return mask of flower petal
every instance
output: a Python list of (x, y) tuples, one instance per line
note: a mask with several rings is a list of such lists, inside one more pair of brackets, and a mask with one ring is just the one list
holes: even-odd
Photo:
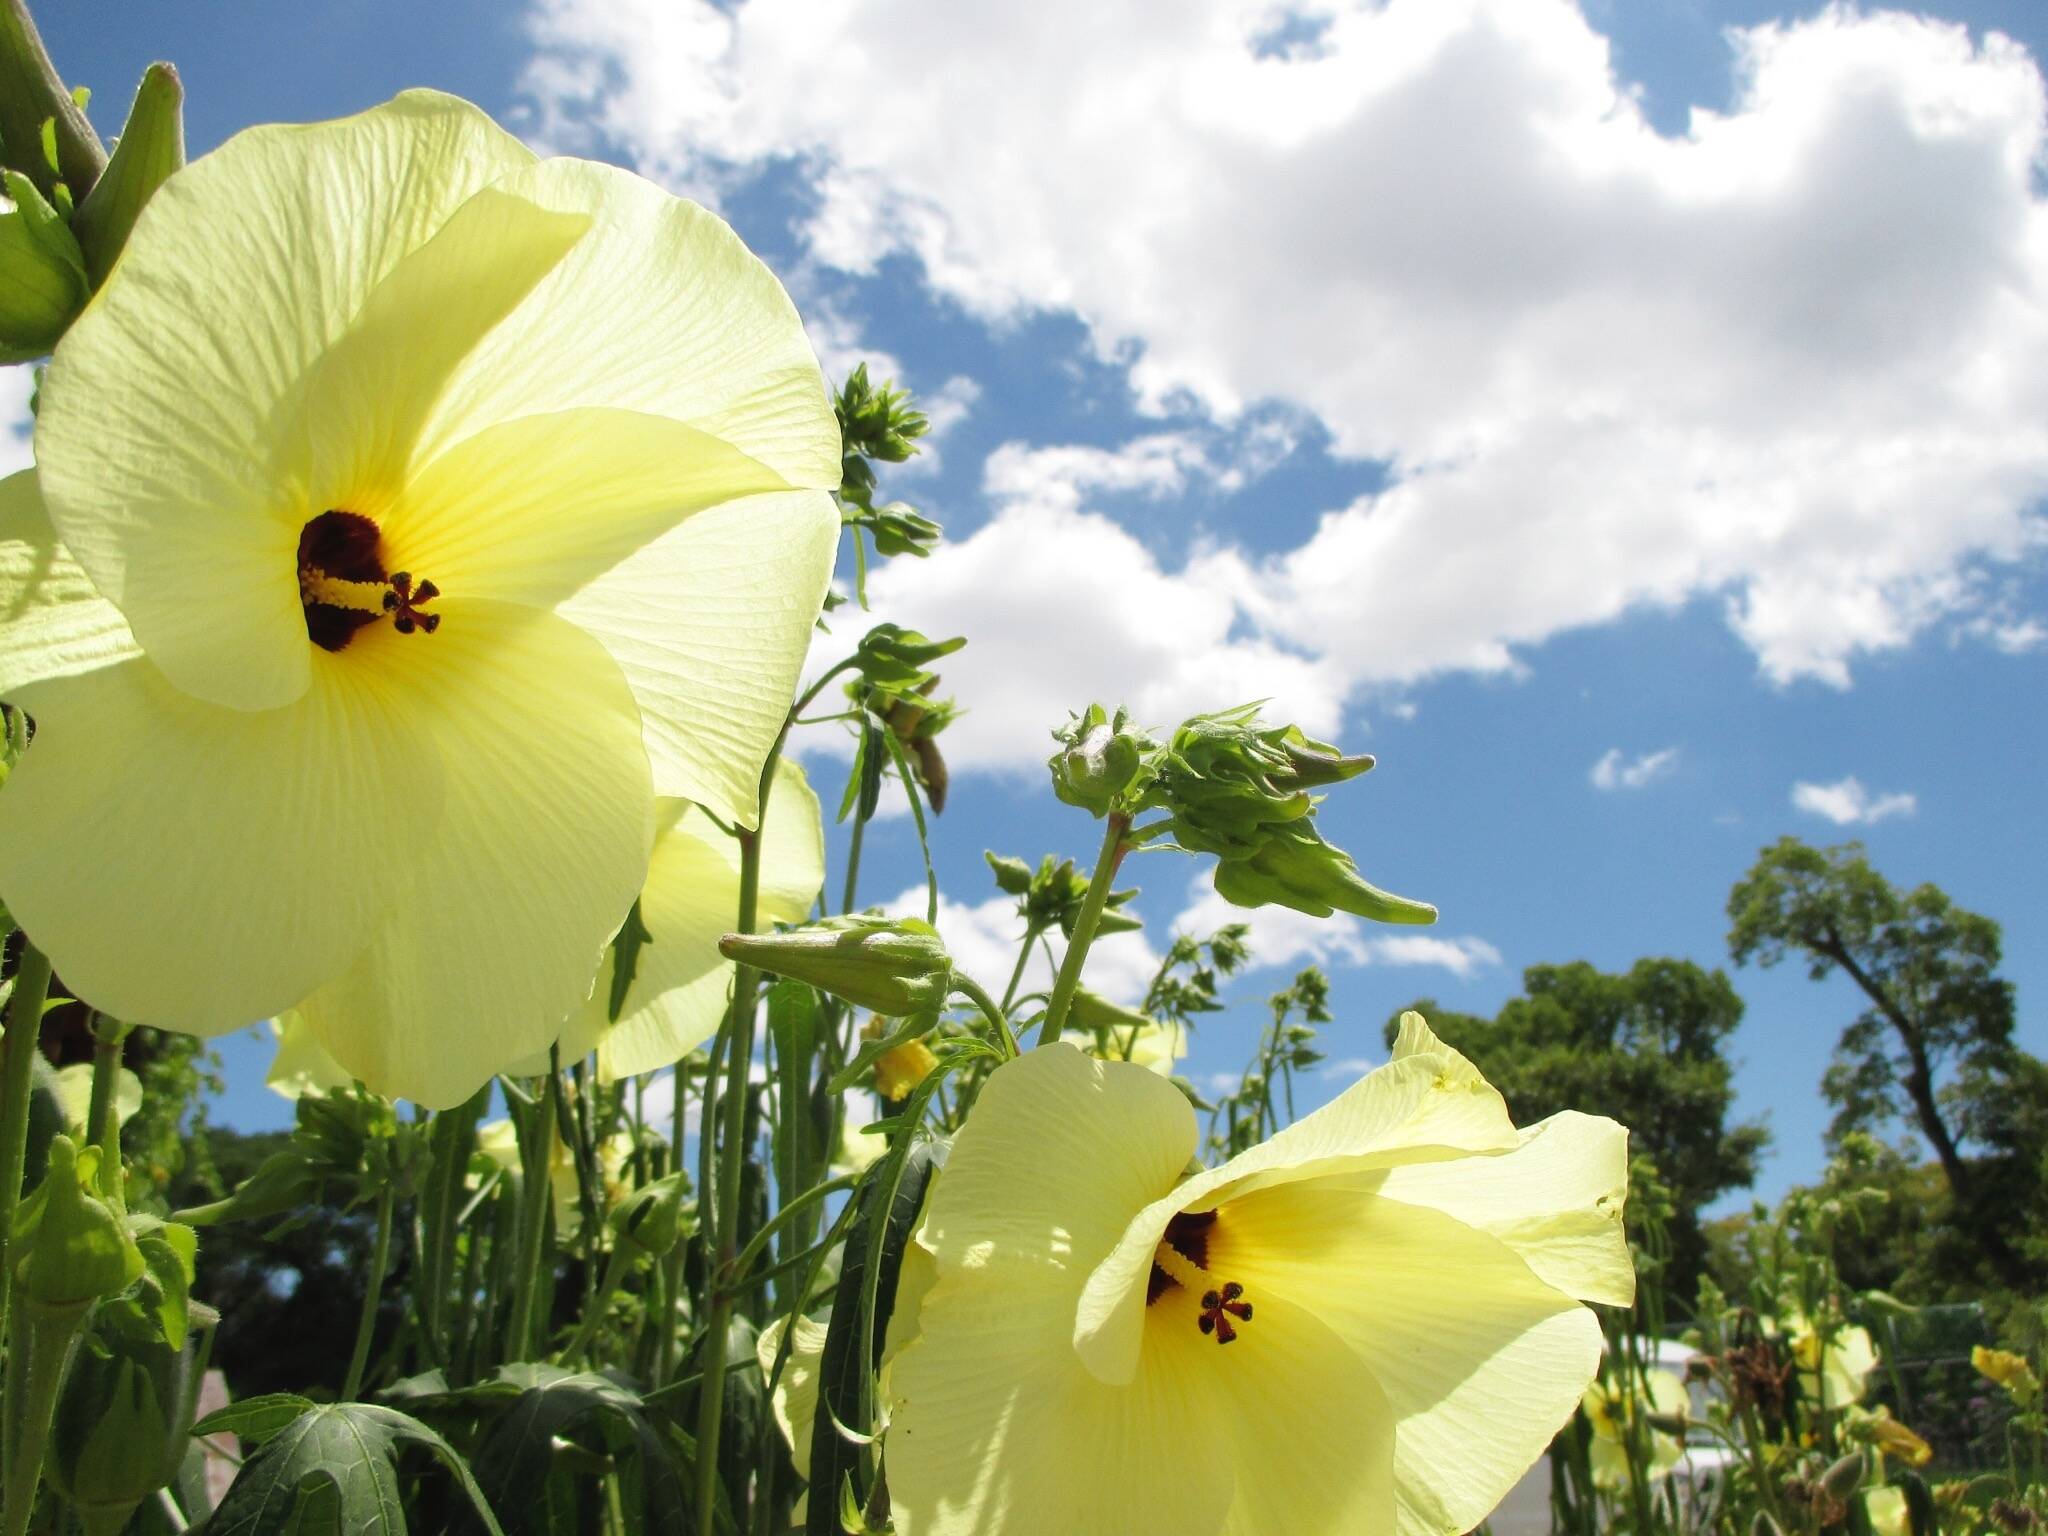
[(1222, 1444), (1234, 1462), (1237, 1479), (1225, 1536), (1294, 1536), (1306, 1532), (1380, 1532), (1393, 1525), (1395, 1417), (1383, 1390), (1355, 1353), (1315, 1314), (1275, 1296), (1259, 1301), (1253, 1320), (1227, 1349), (1208, 1343), (1206, 1364), (1229, 1402)]
[(39, 471), (55, 528), (102, 592), (124, 612), (142, 644), (182, 689), (245, 709), (285, 704), (307, 689), (312, 666), (294, 572), (297, 534), (308, 514), (284, 488), (297, 467), (279, 460), (278, 433), (320, 355), (355, 319), (373, 288), (483, 186), (533, 158), (473, 105), (431, 92), (409, 92), (367, 113), (335, 123), (253, 128), (179, 172), (151, 200), (124, 249), (117, 272), (60, 343), (44, 382), (36, 434)]
[[(596, 1045), (600, 1080), (611, 1081), (670, 1065), (715, 1033), (729, 1006), (734, 965), (717, 952), (717, 939), (736, 925), (740, 880), (738, 844), (698, 809), (679, 801), (661, 801), (657, 808), (657, 835), (641, 897), (642, 921), (652, 939), (638, 950), (635, 973), (617, 1024), (608, 1022), (608, 1004), (617, 949), (610, 953), (582, 1013), (583, 1037)], [(812, 911), (824, 876), (823, 832), (818, 801), (798, 763), (783, 760), (778, 766), (762, 837), (757, 912), (758, 926), (801, 920)], [(565, 1056), (578, 1043), (565, 1036)]]
[[(1046, 1532), (1112, 1532), (1132, 1536), (1205, 1536), (1220, 1530), (1230, 1504), (1232, 1463), (1221, 1395), (1205, 1388), (1215, 1346), (1192, 1329), (1159, 1330), (1148, 1339), (1143, 1368), (1129, 1387), (1106, 1387), (1087, 1373), (1064, 1344), (1069, 1314), (1054, 1298), (1011, 1284), (1012, 1267), (993, 1263), (942, 1275), (918, 1308), (918, 1334), (889, 1367), (890, 1420), (885, 1446), (895, 1524), (900, 1536), (1039, 1536)], [(957, 1144), (936, 1199), (968, 1164)], [(961, 1134), (964, 1141), (982, 1112), (985, 1097)], [(1071, 1053), (1054, 1046), (1025, 1058)], [(1028, 1177), (1028, 1164), (1008, 1170)]]
[(335, 1060), (379, 1093), (440, 1109), (463, 1101), (492, 1074), (544, 1048), (588, 994), (604, 949), (642, 885), (652, 833), (652, 802), (636, 710), (615, 665), (589, 638), (553, 615), (509, 605), (449, 599), (433, 636), (401, 636), (384, 624), (361, 630), (340, 658), (375, 670), (410, 712), (448, 787), (430, 836), (389, 849), (377, 867), (389, 895), (388, 917), (348, 971), (307, 999), (302, 1010)]
[(691, 799), (742, 826), (757, 826), (760, 769), (782, 728), (830, 577), (839, 537), (838, 514), (829, 494), (807, 491), (749, 497), (701, 512), (628, 558), (561, 604), (558, 611), (604, 644), (625, 674), (640, 709), (657, 793)]
[[(819, 1393), (819, 1374), (829, 1326), (799, 1314), (794, 1321), (794, 1336), (772, 1396), (772, 1413), (801, 1473), (807, 1467)], [(774, 1319), (756, 1338), (756, 1359), (764, 1381), (769, 1380), (791, 1319), (785, 1316)]]
[(610, 408), (584, 408), (511, 420), (484, 429), (441, 454), (412, 478), (386, 528), (396, 566), (429, 573), (443, 590), (552, 608), (656, 538), (703, 509), (740, 497), (788, 488), (779, 475), (715, 437), (667, 417)]
[(1177, 1088), (1142, 1067), (1090, 1058), (1063, 1042), (1027, 1051), (992, 1073), (956, 1141), (918, 1237), (937, 1259), (941, 1279), (958, 1267), (1033, 1271), (1031, 1285), (1049, 1285), (1077, 1297), (1089, 1272), (1112, 1248), (1134, 1215), (1172, 1188), (1195, 1148), (1195, 1113)]
[(269, 1021), (278, 1047), (265, 1078), (266, 1086), (282, 1097), (295, 1101), (309, 1093), (320, 1094), (351, 1086), (355, 1078), (338, 1065), (319, 1042), (301, 1013), (295, 1009), (286, 1011)]
[(511, 418), (597, 406), (669, 417), (707, 433), (775, 472), (789, 486), (831, 490), (841, 481), (841, 447), (837, 423), (801, 321), (777, 280), (721, 219), (623, 170), (574, 159), (551, 159), (505, 177), (498, 188), (555, 209), (588, 214), (595, 220), (588, 238), (465, 365), (445, 396), (430, 435), (438, 450)]
[(344, 969), (370, 938), (390, 906), (385, 850), (411, 847), (433, 826), (443, 795), (440, 763), (419, 752), (411, 721), (337, 655), (318, 652), (312, 687), (294, 703), (274, 711), (246, 712), (205, 703), (178, 691), (144, 658), (18, 689), (14, 698), (38, 721), (37, 737), (0, 794), (0, 898), (79, 996), (115, 1017), (204, 1035), (237, 1028), (285, 1009)]
[(1635, 1276), (1623, 1226), (1623, 1208), (1628, 1182), (1627, 1131), (1611, 1119), (1565, 1111), (1521, 1132), (1520, 1146), (1504, 1155), (1408, 1164), (1376, 1177), (1380, 1195), (1442, 1211), (1503, 1241), (1544, 1281), (1578, 1299), (1622, 1306), (1633, 1303)]
[(1222, 1209), (1208, 1236), (1211, 1272), (1239, 1281), (1262, 1311), (1246, 1335), (1259, 1328), (1268, 1298), (1311, 1310), (1358, 1355), (1379, 1383), (1395, 1415), (1396, 1530), (1403, 1536), (1450, 1536), (1476, 1527), (1536, 1458), (1573, 1410), (1598, 1367), (1602, 1335), (1592, 1312), (1540, 1280), (1503, 1243), (1444, 1214), (1313, 1181), (1300, 1181), (1264, 1189)]
[(101, 595), (55, 535), (40, 495), (34, 470), (25, 470), (0, 480), (0, 695), (6, 695), (22, 684), (89, 671), (140, 654), (119, 611)]

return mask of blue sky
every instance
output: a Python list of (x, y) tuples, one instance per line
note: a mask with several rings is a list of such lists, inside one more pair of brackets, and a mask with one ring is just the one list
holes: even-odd
[[(1894, 881), (1932, 880), (2002, 922), (2027, 1045), (2047, 1050), (2048, 908), (2041, 881), (2042, 495), (2048, 487), (2048, 212), (2040, 183), (2046, 14), (2026, 0), (1940, 6), (1930, 21), (1884, 12), (1658, 0), (1183, 6), (983, 8), (855, 0), (820, 11), (785, 0), (395, 4), (42, 4), (38, 18), (62, 70), (91, 87), (106, 132), (151, 58), (180, 65), (195, 154), (247, 123), (342, 114), (419, 83), (467, 94), (546, 147), (614, 158), (717, 204), (792, 287), (832, 372), (874, 355), (941, 409), (935, 453), (887, 487), (945, 522), (953, 551), (875, 582), (886, 613), (971, 640), (948, 677), (971, 712), (948, 739), (960, 771), (935, 846), (956, 951), (993, 965), (1005, 924), (980, 852), (1093, 854), (1094, 825), (1052, 802), (1036, 762), (1064, 709), (1122, 696), (1155, 721), (1265, 693), (1312, 728), (1379, 755), (1380, 768), (1327, 803), (1323, 824), (1374, 880), (1442, 907), (1437, 947), (1401, 950), (1358, 928), (1262, 924), (1270, 966), (1237, 988), (1246, 1006), (1200, 1031), (1190, 1074), (1233, 1070), (1249, 1052), (1262, 994), (1317, 957), (1334, 978), (1332, 1058), (1374, 1060), (1383, 1018), (1417, 996), (1490, 1012), (1534, 962), (1672, 954), (1723, 965), (1726, 890), (1776, 835), (1863, 840)], [(1820, 1161), (1818, 1078), (1854, 996), (1791, 970), (1741, 973), (1740, 1112), (1768, 1116), (1778, 1141), (1760, 1191), (1812, 1175)], [(1157, 855), (1128, 866), (1156, 931), (1210, 913), (1194, 861)], [(264, 1047), (231, 1039), (224, 1120), (255, 1126), (287, 1117), (259, 1086)], [(893, 899), (920, 877), (907, 820), (873, 829), (862, 890)], [(1131, 942), (1101, 955), (1107, 991), (1145, 967)], [(827, 745), (806, 751), (823, 781), (840, 773)]]

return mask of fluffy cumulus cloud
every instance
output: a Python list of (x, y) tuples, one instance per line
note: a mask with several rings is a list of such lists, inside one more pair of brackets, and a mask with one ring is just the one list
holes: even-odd
[[(1016, 964), (1024, 928), (1013, 898), (1002, 895), (974, 905), (953, 902), (942, 895), (936, 925), (956, 966), (999, 998)], [(1103, 936), (1090, 947), (1085, 968), (1084, 985), (1101, 995), (1127, 1005), (1141, 1001), (1162, 959), (1140, 931)], [(1042, 943), (1026, 966), (1019, 994), (1049, 991), (1055, 970)], [(927, 890), (917, 884), (883, 905), (893, 916), (922, 918), (927, 910)], [(1059, 934), (1052, 934), (1053, 955), (1061, 954)]]
[(1668, 747), (1629, 758), (1620, 748), (1612, 748), (1596, 761), (1590, 772), (1590, 781), (1596, 789), (1607, 791), (1640, 789), (1669, 774), (1676, 767), (1678, 748)]
[(1850, 776), (1829, 784), (1796, 782), (1791, 792), (1791, 802), (1799, 810), (1822, 817), (1839, 825), (1871, 824), (1897, 816), (1913, 814), (1917, 808), (1917, 797), (1909, 792), (1872, 793), (1857, 777)]
[[(1904, 14), (1831, 6), (1801, 20), (1734, 31), (1732, 99), (1669, 135), (1647, 122), (1603, 39), (1572, 0), (1060, 0), (1003, 8), (916, 0), (536, 0), (531, 89), (543, 138), (620, 148), (651, 172), (714, 199), (769, 166), (794, 167), (811, 185), (804, 259), (853, 281), (894, 253), (913, 257), (933, 291), (996, 324), (1033, 311), (1072, 311), (1150, 407), (1228, 421), (1261, 402), (1284, 401), (1324, 422), (1339, 453), (1386, 461), (1387, 488), (1329, 512), (1299, 548), (1259, 554), (1216, 548), (1164, 567), (1085, 505), (1037, 491), (1034, 522), (1002, 515), (948, 566), (962, 616), (1011, 601), (1087, 616), (1113, 589), (1125, 611), (1043, 639), (1087, 683), (1136, 671), (1156, 703), (1278, 692), (1329, 719), (1363, 685), (1514, 666), (1517, 647), (1644, 608), (1715, 599), (1769, 678), (1848, 684), (1856, 657), (1981, 617), (1998, 566), (2040, 538), (2030, 510), (2048, 487), (2048, 212), (2032, 181), (2044, 147), (2044, 86), (2033, 60), (2005, 38)], [(1117, 470), (1172, 479), (1173, 448), (1159, 442), (1115, 458)], [(1166, 653), (1207, 644), (1225, 675), (1194, 682)], [(2018, 613), (1986, 636), (2022, 648), (2036, 633)], [(965, 753), (991, 752), (987, 724), (967, 729)]]
[(1254, 967), (1281, 967), (1307, 964), (1364, 966), (1435, 967), (1463, 981), (1503, 961), (1494, 945), (1476, 936), (1445, 936), (1430, 930), (1381, 927), (1342, 913), (1323, 920), (1273, 905), (1248, 910), (1231, 905), (1215, 892), (1206, 875), (1195, 880), (1188, 905), (1173, 922), (1177, 931), (1203, 936), (1229, 923), (1243, 923), (1249, 927), (1248, 943)]

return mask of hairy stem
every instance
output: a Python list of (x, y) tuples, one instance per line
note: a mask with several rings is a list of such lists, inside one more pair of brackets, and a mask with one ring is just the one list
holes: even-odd
[(7, 1017), (4, 1036), (0, 1036), (0, 1082), (0, 1338), (6, 1337), (12, 1269), (11, 1234), (25, 1168), (29, 1103), (33, 1082), (33, 1063), (39, 1048), (39, 1028), (51, 976), (50, 962), (33, 944), (24, 943)]
[(1058, 1042), (1078, 984), (1086, 957), (1107, 902), (1110, 888), (1126, 847), (1123, 837), (1130, 827), (1129, 817), (1113, 811), (1106, 819), (1105, 835), (1091, 882), (1049, 1000), (1039, 1043), (1041, 1047)]

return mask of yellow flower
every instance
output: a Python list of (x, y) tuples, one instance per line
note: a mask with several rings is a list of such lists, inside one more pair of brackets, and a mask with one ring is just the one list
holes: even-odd
[[(561, 1032), (561, 1056), (564, 1062), (597, 1050), (599, 1079), (611, 1081), (668, 1066), (714, 1035), (728, 1007), (735, 966), (718, 952), (718, 939), (735, 927), (740, 887), (740, 846), (699, 808), (682, 799), (656, 801), (656, 836), (638, 907), (646, 938), (633, 953), (631, 977), (616, 1024), (608, 1016), (619, 952), (616, 945), (600, 970), (590, 996)], [(783, 759), (778, 765), (762, 824), (757, 926), (800, 922), (811, 913), (824, 877), (824, 847), (819, 802), (799, 764)], [(546, 1071), (545, 1052), (526, 1071)]]
[[(565, 1242), (573, 1239), (581, 1229), (580, 1188), (573, 1155), (556, 1130), (551, 1131), (550, 1181), (557, 1235)], [(635, 1149), (632, 1136), (620, 1132), (602, 1139), (596, 1147), (601, 1188), (597, 1192), (600, 1215), (626, 1193), (627, 1166)], [(522, 1171), (516, 1128), (509, 1119), (500, 1119), (478, 1127), (476, 1150), (515, 1176)]]
[(1867, 1379), (1878, 1363), (1878, 1355), (1868, 1332), (1863, 1327), (1837, 1322), (1823, 1339), (1821, 1327), (1795, 1309), (1778, 1326), (1789, 1341), (1793, 1359), (1799, 1369), (1799, 1385), (1802, 1395), (1825, 1411), (1842, 1409), (1861, 1400), (1867, 1388)]
[[(874, 1092), (893, 1104), (904, 1100), (938, 1065), (937, 1057), (922, 1039), (913, 1039), (882, 1054), (873, 1064)], [(862, 1039), (870, 1041), (880, 1039), (885, 1032), (882, 1020), (874, 1017), (862, 1030)]]
[(309, 1093), (320, 1094), (352, 1086), (354, 1079), (322, 1046), (303, 1016), (295, 1010), (288, 1010), (270, 1021), (270, 1028), (277, 1041), (277, 1049), (265, 1080), (267, 1087), (284, 1098), (296, 1100)]
[(2022, 1407), (2029, 1406), (2040, 1393), (2040, 1383), (2027, 1360), (2014, 1352), (1979, 1345), (1972, 1348), (1971, 1363), (1981, 1375), (2005, 1389)]
[(578, 1007), (647, 873), (658, 795), (696, 801), (729, 822), (756, 826), (759, 771), (784, 715), (833, 561), (840, 438), (817, 366), (786, 294), (719, 219), (620, 170), (532, 154), (466, 102), (418, 91), (340, 123), (252, 129), (170, 178), (144, 211), (111, 279), (59, 345), (42, 388), (34, 471), (0, 483), (0, 693), (36, 717), (38, 737), (0, 796), (0, 898), (80, 995), (117, 1017), (209, 1034), (294, 1007), (336, 1062), (379, 1092), (445, 1107), (552, 1040)]
[(1872, 1445), (1881, 1455), (1895, 1456), (1910, 1467), (1922, 1467), (1932, 1460), (1933, 1448), (1911, 1428), (1893, 1417), (1887, 1407), (1880, 1405), (1873, 1411), (1854, 1405), (1844, 1411), (1843, 1428), (1849, 1437)]
[(1904, 1492), (1900, 1487), (1886, 1485), (1866, 1490), (1862, 1495), (1869, 1523), (1876, 1536), (1912, 1536), (1912, 1528)]
[[(1613, 1492), (1628, 1488), (1632, 1473), (1625, 1447), (1631, 1421), (1637, 1414), (1655, 1414), (1682, 1419), (1689, 1412), (1689, 1398), (1681, 1378), (1669, 1370), (1653, 1369), (1646, 1372), (1642, 1392), (1624, 1392), (1610, 1384), (1596, 1381), (1583, 1393), (1582, 1404), (1593, 1433), (1588, 1455), (1596, 1486)], [(1678, 1436), (1654, 1429), (1649, 1430), (1650, 1476), (1653, 1481), (1669, 1474), (1684, 1456), (1684, 1445)]]
[(992, 1073), (953, 1148), (907, 1260), (890, 1332), (908, 1331), (888, 1384), (887, 1460), (896, 1528), (904, 1536), (1020, 1536), (1048, 1531), (1115, 1532), (1120, 1536), (1295, 1536), (1324, 1532), (1456, 1533), (1478, 1525), (1571, 1413), (1599, 1364), (1601, 1329), (1581, 1299), (1626, 1305), (1635, 1288), (1621, 1222), (1627, 1134), (1611, 1120), (1564, 1113), (1519, 1133), (1479, 1072), (1408, 1013), (1391, 1061), (1328, 1105), (1220, 1168), (1181, 1179), (1198, 1139), (1194, 1114), (1181, 1092), (1152, 1072), (1057, 1045), (1030, 1051)]

